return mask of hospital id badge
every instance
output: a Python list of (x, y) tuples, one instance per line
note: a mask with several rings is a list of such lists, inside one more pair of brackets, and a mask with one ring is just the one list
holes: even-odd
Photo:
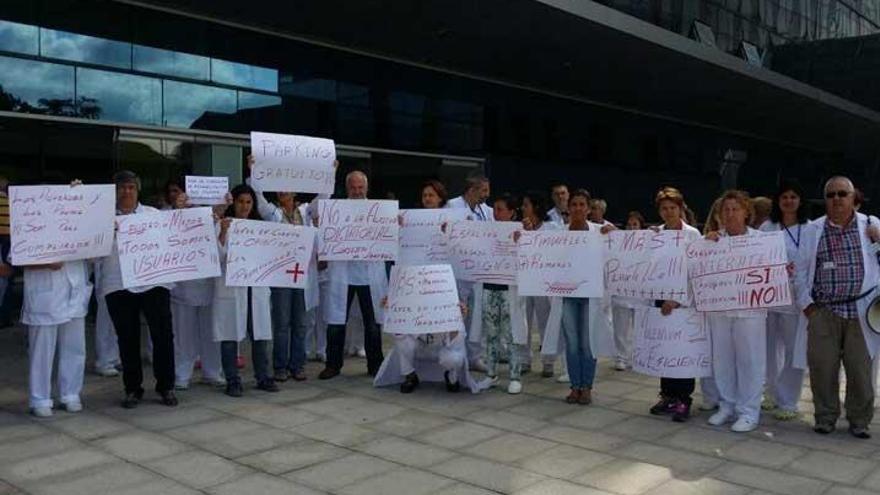
[(834, 270), (835, 268), (835, 264), (834, 262), (826, 261), (828, 262), (823, 262), (822, 267), (823, 270)]

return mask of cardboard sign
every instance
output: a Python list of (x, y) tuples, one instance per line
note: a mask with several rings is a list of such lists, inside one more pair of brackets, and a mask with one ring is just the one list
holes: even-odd
[(603, 249), (602, 239), (598, 231), (544, 230), (546, 231), (522, 231), (517, 246), (518, 257), (519, 261), (517, 275), (518, 292), (522, 296), (602, 297), (604, 291), (603, 270)]
[(401, 223), (399, 235), (400, 239), (400, 246), (398, 264), (405, 265), (446, 264), (450, 262), (446, 235), (440, 230), (443, 223), (465, 220), (468, 212), (464, 209), (409, 209), (400, 211)]
[(688, 241), (683, 230), (665, 230), (657, 232), (650, 230), (617, 230), (609, 233), (604, 239), (606, 247), (605, 272), (606, 289), (612, 295), (650, 299), (674, 300), (683, 303), (687, 302), (687, 266), (685, 252)]
[(330, 194), (334, 193), (336, 152), (334, 140), (313, 137), (259, 132), (251, 132), (251, 147), (254, 163), (251, 173), (252, 182), (260, 191)]
[(220, 205), (226, 203), (226, 195), (229, 191), (229, 177), (195, 176), (186, 175), (185, 180), (185, 185), (187, 198), (191, 204), (198, 205)]
[(666, 316), (662, 315), (660, 308), (635, 308), (635, 322), (633, 346), (633, 370), (651, 376), (671, 378), (698, 378), (712, 375), (712, 355), (710, 334), (703, 314), (697, 312), (690, 308), (683, 307), (673, 310), (671, 314)]
[(65, 186), (9, 186), (9, 197), (11, 242), (10, 253), (12, 263), (19, 266), (69, 261), (107, 256), (112, 250), (116, 198), (114, 185), (89, 185)]
[(514, 232), (521, 229), (520, 222), (486, 222), (465, 220), (447, 224), (447, 236), (450, 259), (457, 279), (466, 281), (512, 285), (516, 285), (517, 281), (516, 273), (518, 262), (516, 244), (513, 239)]
[(783, 233), (778, 232), (756, 232), (741, 236), (723, 237), (718, 241), (700, 240), (691, 243), (687, 249), (688, 267), (696, 308), (700, 311), (715, 311), (756, 309), (790, 305), (792, 301), (789, 278), (786, 268), (788, 262)]
[(308, 273), (313, 254), (316, 229), (311, 227), (298, 226), (282, 223), (242, 219), (236, 219), (231, 222), (227, 236), (226, 286), (258, 286), (304, 288), (308, 281)]
[(204, 207), (172, 210), (117, 216), (117, 246), (124, 288), (163, 284), (180, 281), (215, 277), (220, 275), (217, 241), (211, 209)]
[(387, 261), (396, 259), (399, 247), (398, 201), (386, 200), (318, 200), (319, 219), (318, 256), (321, 261)]
[(391, 273), (383, 332), (395, 334), (419, 334), (453, 332), (461, 332), (465, 331), (454, 274), (451, 265), (439, 265), (393, 266)]

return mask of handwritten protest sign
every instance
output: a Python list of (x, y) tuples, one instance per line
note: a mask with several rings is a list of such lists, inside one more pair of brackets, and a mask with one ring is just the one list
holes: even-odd
[(602, 266), (603, 254), (603, 244), (599, 233), (595, 231), (522, 231), (517, 245), (518, 259), (517, 283), (520, 296), (530, 296), (601, 297), (604, 290)]
[(193, 205), (220, 205), (226, 203), (226, 195), (229, 190), (228, 177), (193, 176), (187, 175), (185, 178), (186, 183), (185, 185), (187, 198)]
[(633, 371), (653, 376), (671, 378), (698, 378), (712, 375), (712, 364), (711, 341), (704, 315), (686, 307), (676, 309), (666, 316), (661, 314), (660, 309), (644, 307), (635, 309), (635, 324), (633, 346)]
[(461, 280), (468, 281), (512, 285), (516, 285), (517, 256), (516, 245), (513, 239), (514, 232), (522, 228), (519, 222), (486, 222), (465, 220), (447, 224), (447, 235), (449, 254), (456, 277)]
[(89, 185), (65, 186), (9, 186), (9, 195), (11, 239), (10, 256), (14, 265), (31, 265), (101, 257), (108, 255), (112, 249), (115, 209), (115, 185)]
[(649, 230), (619, 230), (610, 232), (605, 238), (605, 278), (607, 291), (612, 295), (652, 299), (666, 299), (687, 302), (687, 267), (685, 251), (688, 242), (683, 231), (677, 230), (667, 230), (656, 232)]
[(319, 219), (318, 256), (321, 261), (350, 261), (354, 260), (377, 261), (396, 260), (399, 247), (398, 201), (385, 200), (318, 200)]
[(254, 163), (251, 173), (251, 179), (254, 185), (263, 191), (332, 194), (334, 190), (336, 153), (334, 140), (313, 137), (259, 132), (251, 132), (251, 146)]
[(191, 208), (118, 216), (117, 246), (124, 288), (152, 285), (220, 276), (220, 268), (216, 237), (211, 208)]
[(446, 235), (440, 230), (443, 223), (466, 220), (468, 210), (462, 209), (416, 209), (414, 210), (401, 210), (400, 215), (402, 219), (400, 230), (400, 247), (398, 264), (405, 265), (436, 264), (449, 263), (449, 256)]
[(391, 272), (383, 332), (395, 334), (417, 334), (451, 332), (461, 332), (465, 331), (453, 270), (449, 264), (439, 265), (394, 266)]
[(227, 235), (227, 256), (226, 285), (231, 286), (260, 286), (302, 288), (306, 287), (309, 268), (313, 253), (316, 228), (279, 223), (241, 219), (236, 219), (231, 222)]
[(786, 266), (788, 261), (782, 232), (761, 232), (742, 236), (722, 237), (719, 241), (699, 240), (692, 243), (687, 247), (688, 268), (696, 305), (698, 311), (716, 311), (765, 308), (790, 305), (792, 298)]

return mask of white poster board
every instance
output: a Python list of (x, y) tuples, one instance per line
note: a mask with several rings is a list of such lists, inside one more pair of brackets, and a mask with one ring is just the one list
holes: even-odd
[(651, 230), (616, 230), (608, 233), (605, 239), (606, 250), (605, 271), (606, 290), (612, 295), (631, 297), (653, 300), (660, 299), (677, 301), (681, 303), (687, 302), (687, 273), (686, 250), (688, 242), (683, 230), (666, 230), (655, 232)]
[(117, 216), (117, 240), (119, 260), (124, 288), (163, 284), (180, 281), (215, 277), (220, 275), (218, 249), (211, 208), (202, 207)]
[(185, 189), (187, 198), (192, 205), (221, 205), (226, 203), (226, 195), (229, 191), (229, 177), (197, 176), (186, 175), (185, 180)]
[(596, 231), (546, 230), (542, 231), (522, 231), (517, 246), (518, 262), (517, 280), (519, 295), (528, 296), (601, 297), (604, 291), (603, 270), (603, 256), (604, 248), (601, 235)]
[(663, 316), (659, 308), (635, 308), (635, 321), (633, 341), (633, 370), (651, 376), (671, 378), (696, 378), (712, 376), (712, 362), (711, 339), (704, 315), (690, 308), (683, 307), (673, 310), (671, 314)]
[(698, 311), (716, 311), (754, 309), (791, 305), (792, 299), (789, 277), (786, 268), (788, 263), (783, 234), (778, 232), (756, 232), (752, 234), (722, 238), (716, 242), (708, 240), (696, 240), (687, 247), (688, 268), (696, 305)]
[(517, 278), (516, 273), (518, 262), (516, 244), (513, 239), (514, 232), (523, 228), (519, 222), (489, 222), (465, 220), (447, 224), (447, 238), (450, 259), (457, 279), (467, 281), (511, 285), (516, 285)]
[(399, 257), (396, 263), (403, 265), (444, 264), (450, 262), (446, 236), (441, 229), (443, 223), (466, 220), (468, 211), (464, 209), (405, 209), (400, 211), (401, 223), (399, 235), (400, 239)]
[(318, 256), (321, 261), (387, 261), (396, 259), (399, 247), (398, 202), (389, 200), (318, 200), (319, 227), (318, 240)]
[(382, 327), (384, 332), (395, 334), (417, 334), (455, 332), (465, 332), (454, 273), (451, 266), (447, 264), (441, 265), (425, 265), (403, 266), (396, 265), (392, 268), (388, 291), (387, 307), (385, 311), (385, 321)]
[(11, 244), (9, 253), (13, 264), (18, 266), (59, 262), (108, 256), (112, 249), (116, 198), (114, 185), (82, 185), (74, 186), (65, 185), (61, 186), (9, 186), (9, 197)]
[(243, 219), (236, 219), (231, 222), (227, 235), (226, 286), (258, 286), (300, 288), (305, 288), (308, 280), (309, 267), (312, 259), (316, 229), (312, 227), (298, 226), (282, 223)]
[(293, 135), (278, 134), (261, 132), (251, 132), (251, 152), (254, 159), (251, 177), (254, 186), (262, 191), (273, 192), (295, 192), (329, 194), (334, 193), (336, 152), (334, 141), (330, 139)]

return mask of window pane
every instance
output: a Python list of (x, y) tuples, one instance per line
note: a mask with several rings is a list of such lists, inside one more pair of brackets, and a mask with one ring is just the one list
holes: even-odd
[(130, 68), (131, 45), (126, 43), (49, 29), (41, 29), (41, 55), (48, 57), (105, 65), (121, 68)]
[(212, 59), (211, 80), (220, 83), (274, 92), (278, 91), (278, 73), (276, 70), (232, 62), (216, 59)]
[(1, 20), (0, 21), (0, 50), (36, 55), (38, 51), (38, 27)]
[(175, 127), (190, 128), (199, 119), (209, 113), (220, 113), (231, 114), (236, 112), (236, 92), (232, 90), (217, 88), (194, 84), (171, 81), (164, 81), (164, 125)]
[(279, 106), (283, 103), (281, 97), (240, 91), (238, 94), (238, 110), (246, 109), (259, 108), (274, 106)]
[(26, 113), (50, 113), (50, 109), (56, 107), (56, 102), (69, 102), (72, 106), (74, 99), (74, 68), (48, 63), (0, 56), (0, 110), (15, 111)]
[(138, 45), (134, 45), (133, 52), (133, 64), (135, 70), (202, 80), (209, 80), (210, 60), (206, 57)]
[(315, 78), (313, 79), (297, 79), (290, 75), (282, 77), (281, 86), (281, 94), (297, 96), (311, 99), (327, 101), (336, 101), (336, 80)]
[(98, 112), (98, 118), (107, 120), (157, 125), (161, 124), (161, 80), (146, 77), (81, 68), (77, 68), (77, 98), (81, 100), (85, 99), (91, 99)]

